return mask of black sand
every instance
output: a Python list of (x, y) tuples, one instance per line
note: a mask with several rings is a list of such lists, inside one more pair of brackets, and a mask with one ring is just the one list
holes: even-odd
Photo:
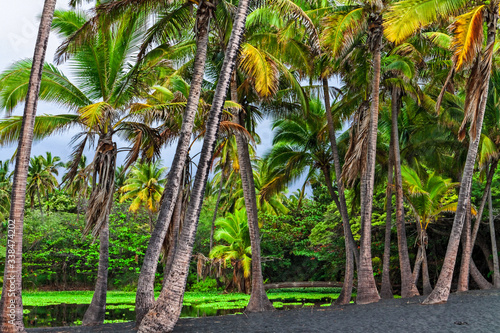
[[(446, 304), (434, 305), (420, 305), (425, 297), (419, 297), (408, 299), (383, 300), (377, 303), (365, 305), (350, 305), (339, 307), (330, 307), (308, 308), (260, 313), (199, 318), (184, 318), (179, 320), (174, 332), (215, 332), (255, 333), (322, 332), (361, 332), (365, 333), (414, 332), (471, 332), (500, 333), (500, 290), (474, 291), (452, 294)], [(92, 328), (72, 327), (27, 329), (29, 333), (42, 332), (134, 332), (132, 323), (108, 324)]]

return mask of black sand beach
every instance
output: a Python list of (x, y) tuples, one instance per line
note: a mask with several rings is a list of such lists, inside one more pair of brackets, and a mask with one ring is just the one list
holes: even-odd
[[(382, 300), (377, 303), (365, 305), (350, 305), (339, 307), (330, 307), (308, 308), (260, 313), (199, 318), (184, 318), (179, 321), (173, 332), (223, 332), (248, 333), (329, 332), (367, 332), (371, 333), (408, 332), (482, 332), (489, 333), (500, 332), (500, 290), (491, 290), (487, 291), (473, 291), (452, 294), (446, 304), (434, 305), (420, 305), (425, 297), (419, 297), (407, 299)], [(71, 327), (27, 329), (29, 333), (42, 332), (135, 332), (133, 323), (108, 324), (93, 328)]]

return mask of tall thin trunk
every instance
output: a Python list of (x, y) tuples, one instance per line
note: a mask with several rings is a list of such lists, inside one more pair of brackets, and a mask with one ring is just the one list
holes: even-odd
[(97, 278), (93, 297), (91, 303), (82, 320), (82, 325), (90, 326), (102, 324), (104, 322), (106, 309), (107, 283), (109, 264), (109, 219), (107, 217), (99, 234), (100, 242), (99, 262)]
[(93, 181), (92, 192), (89, 199), (89, 205), (86, 215), (86, 225), (84, 231), (84, 235), (93, 227), (92, 234), (94, 237), (99, 233), (100, 241), (100, 253), (97, 278), (93, 297), (90, 305), (86, 312), (81, 324), (90, 326), (103, 324), (106, 308), (107, 281), (109, 264), (109, 216), (113, 202), (113, 197), (115, 186), (114, 181), (116, 165), (116, 158), (117, 152), (116, 145), (112, 140), (110, 132), (100, 138), (97, 147), (97, 151), (93, 162)]
[(398, 245), (398, 251), (401, 276), (401, 296), (404, 298), (420, 295), (412, 277), (412, 272), (409, 258), (404, 215), (403, 188), (402, 184), (401, 163), (399, 140), (398, 121), (398, 115), (400, 107), (400, 91), (396, 88), (392, 88), (392, 116), (391, 137), (393, 145), (395, 172), (396, 204), (396, 221)]
[(221, 195), (224, 183), (224, 170), (221, 170), (221, 174), (220, 183), (216, 204), (215, 204), (213, 217), (211, 225), (210, 241), (210, 245), (209, 252), (210, 253), (213, 247), (214, 231), (215, 227), (215, 223), (217, 216), (218, 208), (220, 203)]
[(166, 288), (163, 288), (157, 301), (144, 318), (139, 328), (139, 333), (151, 332), (151, 333), (172, 331), (180, 315), (187, 278), (199, 216), (201, 209), (212, 156), (214, 151), (225, 98), (235, 63), (240, 44), (243, 37), (249, 2), (248, 0), (241, 0), (238, 5), (231, 35), (214, 96), (198, 166), (192, 192), (174, 261), (167, 281)]
[[(487, 37), (485, 58), (480, 63), (481, 67), (480, 96), (476, 117), (475, 133), (469, 132), (469, 147), (460, 187), (460, 191), (457, 205), (457, 209), (454, 220), (445, 257), (442, 269), (435, 287), (433, 291), (422, 304), (433, 304), (446, 302), (449, 295), (461, 234), (464, 222), (467, 201), (471, 194), (471, 185), (477, 153), (486, 105), (488, 93), (488, 86), (491, 72), (492, 54), (492, 48), (495, 41), (496, 29), (498, 17), (498, 8), (493, 4), (485, 10), (485, 16), (488, 30)], [(478, 81), (479, 78), (472, 78)]]
[(432, 287), (430, 281), (427, 255), (425, 249), (422, 253), (423, 257), (422, 264), (422, 270), (423, 290), (423, 295), (427, 295), (431, 293), (432, 291)]
[[(240, 133), (236, 133), (237, 152), (240, 166), (240, 173), (247, 216), (251, 245), (252, 257), (251, 264), (252, 284), (250, 300), (245, 310), (247, 312), (257, 312), (269, 310), (273, 310), (274, 308), (268, 298), (264, 288), (262, 274), (260, 241), (258, 221), (258, 214), (255, 187), (247, 139)], [(232, 74), (231, 83), (231, 100), (238, 103), (236, 73), (236, 68)], [(240, 126), (245, 127), (244, 114), (239, 110), (234, 118)]]
[(43, 209), (42, 205), (40, 192), (38, 187), (38, 185), (36, 190), (39, 204), (39, 209), (41, 214), (41, 218), (43, 221)]
[(181, 132), (172, 164), (171, 169), (167, 177), (167, 185), (164, 192), (164, 196), (156, 224), (149, 242), (145, 255), (138, 282), (136, 297), (136, 325), (139, 325), (147, 312), (154, 302), (154, 279), (163, 242), (167, 232), (170, 221), (171, 221), (177, 197), (181, 183), (181, 179), (189, 149), (194, 122), (195, 115), (198, 109), (198, 105), (200, 97), (207, 55), (209, 25), (213, 10), (214, 4), (204, 0), (200, 2), (197, 12), (197, 33), (196, 52), (194, 60), (194, 67), (190, 90), (182, 123)]
[(495, 288), (500, 288), (500, 282), (499, 261), (498, 252), (496, 240), (496, 235), (494, 222), (492, 201), (491, 188), (488, 192), (489, 221), (490, 233), (492, 247), (493, 267), (494, 265), (493, 274), (493, 284)]
[(393, 293), (391, 284), (390, 279), (390, 253), (392, 221), (392, 197), (393, 175), (393, 153), (391, 147), (389, 153), (388, 172), (388, 176), (386, 194), (386, 222), (385, 229), (384, 246), (383, 263), (382, 282), (380, 294), (381, 298), (388, 299), (393, 298)]
[(373, 271), (371, 249), (371, 230), (373, 198), (375, 174), (375, 165), (379, 104), (379, 88), (381, 69), (381, 49), (383, 29), (382, 26), (382, 15), (379, 13), (371, 13), (369, 20), (369, 35), (368, 42), (373, 58), (373, 71), (370, 114), (370, 125), (368, 133), (368, 140), (366, 169), (363, 173), (361, 185), (362, 199), (361, 197), (362, 207), (361, 221), (360, 262), (358, 272), (358, 285), (357, 304), (364, 304), (376, 302), (380, 299), (375, 282)]
[(8, 227), (3, 285), (0, 301), (0, 332), (24, 332), (22, 297), (21, 293), (22, 283), (22, 251), (23, 225), (28, 167), (33, 139), (33, 131), (43, 66), (56, 0), (45, 0), (38, 33), (33, 59), (21, 130), (17, 152), (12, 191), (10, 213), (7, 228)]
[(334, 123), (331, 111), (331, 105), (327, 78), (322, 78), (325, 104), (325, 109), (327, 120), (329, 137), (332, 150), (338, 193), (338, 204), (337, 208), (341, 213), (344, 235), (346, 259), (346, 264), (344, 280), (341, 292), (335, 303), (337, 305), (347, 304), (350, 302), (353, 288), (354, 268), (354, 258), (359, 265), (359, 254), (352, 233), (350, 225), (345, 196), (344, 186), (341, 175), (342, 170), (340, 163), (340, 159), (336, 140)]
[(417, 285), (420, 274), (421, 269), (424, 256), (423, 255), (422, 247), (420, 245), (418, 248), (416, 259), (414, 265), (412, 276), (412, 281), (414, 285)]
[(462, 240), (462, 257), (459, 275), (457, 291), (467, 291), (469, 288), (469, 283), (470, 261), (472, 251), (471, 244), (471, 213), (470, 200), (469, 198), (467, 206), (464, 229), (461, 236)]
[(475, 219), (475, 223), (472, 231), (471, 246), (473, 248), (475, 244), (478, 233), (479, 228), (486, 203), (488, 199), (488, 194), (491, 188), (492, 180), (496, 169), (498, 164), (498, 160), (494, 160), (489, 167), (489, 171), (487, 168), (487, 179), (484, 190), (482, 199)]

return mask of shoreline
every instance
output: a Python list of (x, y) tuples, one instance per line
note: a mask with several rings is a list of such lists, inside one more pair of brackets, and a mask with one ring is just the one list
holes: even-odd
[[(245, 333), (332, 332), (366, 332), (370, 333), (415, 332), (500, 332), (500, 317), (498, 313), (500, 306), (500, 289), (478, 290), (451, 294), (447, 303), (435, 305), (420, 305), (426, 296), (402, 299), (381, 300), (376, 303), (361, 305), (351, 304), (343, 306), (306, 308), (247, 314), (194, 318), (180, 318), (173, 332), (232, 332)], [(51, 327), (26, 329), (30, 333), (49, 332), (71, 333), (90, 332), (134, 332), (134, 321), (129, 323), (107, 324), (94, 327)]]

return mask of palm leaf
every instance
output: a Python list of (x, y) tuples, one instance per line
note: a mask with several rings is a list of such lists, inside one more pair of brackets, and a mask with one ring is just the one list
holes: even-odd
[(476, 7), (469, 12), (458, 17), (456, 20), (450, 27), (453, 37), (451, 47), (454, 51), (453, 60), (458, 71), (463, 66), (472, 64), (477, 55), (481, 50), (483, 42), (483, 12), (486, 7), (482, 5)]

